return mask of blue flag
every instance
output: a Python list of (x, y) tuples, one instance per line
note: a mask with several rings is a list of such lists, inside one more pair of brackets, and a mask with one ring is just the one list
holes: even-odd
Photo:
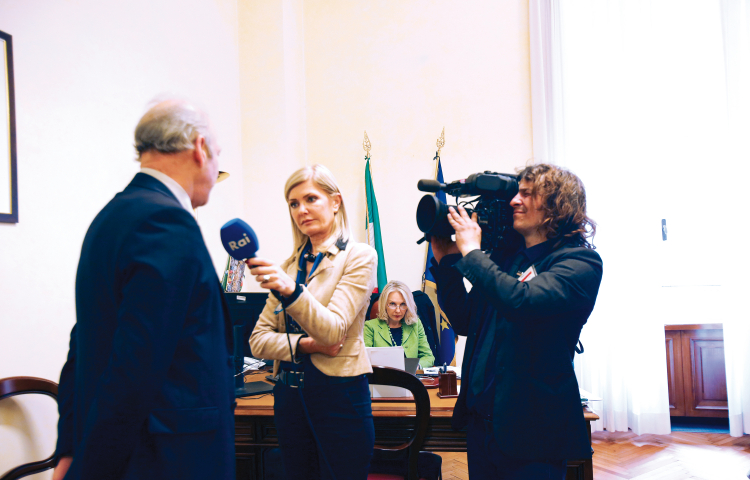
[[(437, 325), (438, 339), (438, 347), (436, 352), (434, 352), (436, 366), (449, 365), (453, 362), (455, 355), (455, 334), (449, 320), (443, 311), (439, 303), (439, 298), (436, 308), (438, 319)], [(423, 290), (432, 298), (437, 298), (436, 286), (436, 282), (429, 269), (433, 255), (431, 246), (428, 242), (423, 281)], [(439, 156), (436, 156), (437, 163), (435, 179), (440, 183), (444, 183), (443, 175)], [(445, 194), (442, 190), (435, 194), (442, 202), (447, 203)]]

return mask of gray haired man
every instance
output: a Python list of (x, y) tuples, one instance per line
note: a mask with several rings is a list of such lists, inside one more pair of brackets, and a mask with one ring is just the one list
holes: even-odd
[(83, 243), (76, 281), (77, 321), (71, 332), (69, 356), (62, 370), (59, 389), (58, 462), (53, 479), (140, 479), (145, 478), (234, 479), (233, 381), (230, 358), (231, 322), (218, 279), (192, 210), (206, 203), (217, 178), (219, 151), (207, 115), (186, 102), (171, 99), (157, 104), (142, 117), (135, 131), (135, 145), (142, 168), (129, 185), (102, 209), (90, 226)]

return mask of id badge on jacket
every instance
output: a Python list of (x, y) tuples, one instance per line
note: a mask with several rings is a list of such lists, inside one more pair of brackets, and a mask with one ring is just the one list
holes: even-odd
[(534, 265), (532, 265), (525, 271), (524, 271), (518, 279), (518, 281), (523, 282), (529, 281), (537, 275)]

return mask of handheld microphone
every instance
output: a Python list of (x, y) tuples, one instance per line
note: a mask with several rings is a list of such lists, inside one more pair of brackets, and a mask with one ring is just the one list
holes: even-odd
[(259, 243), (256, 235), (252, 228), (245, 222), (238, 217), (224, 224), (221, 228), (221, 239), (224, 247), (228, 254), (237, 260), (242, 261), (249, 258), (253, 258), (259, 248)]
[(434, 193), (439, 191), (446, 186), (445, 185), (435, 180), (427, 179), (422, 179), (418, 181), (417, 189), (421, 191)]

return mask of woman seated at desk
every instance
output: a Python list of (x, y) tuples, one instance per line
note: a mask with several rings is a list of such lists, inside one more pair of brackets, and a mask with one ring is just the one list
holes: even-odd
[(402, 282), (393, 280), (389, 282), (384, 288), (379, 300), (378, 318), (366, 321), (364, 325), (364, 339), (366, 347), (384, 347), (403, 346), (406, 358), (418, 358), (421, 368), (427, 368), (433, 366), (434, 358), (425, 334), (425, 330), (416, 314), (416, 308), (413, 296), (408, 287)]

